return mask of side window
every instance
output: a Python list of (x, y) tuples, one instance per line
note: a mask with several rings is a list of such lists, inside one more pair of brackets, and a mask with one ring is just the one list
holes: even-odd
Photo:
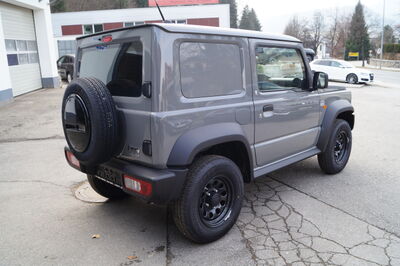
[(64, 55), (63, 57), (59, 58), (57, 62), (59, 64), (60, 64), (64, 63), (66, 57)]
[(239, 46), (234, 44), (215, 43), (195, 42), (185, 42), (180, 44), (180, 68), (182, 92), (185, 97), (190, 98), (217, 96), (238, 94), (244, 91), (242, 77), (242, 60)]
[(343, 66), (339, 63), (335, 61), (331, 61), (331, 66), (334, 67), (340, 67)]
[(297, 49), (291, 48), (265, 47), (256, 47), (256, 60), (257, 66), (256, 66), (258, 82), (258, 87), (260, 91), (280, 90), (288, 88), (303, 88), (306, 81), (306, 73), (304, 63), (301, 54)]

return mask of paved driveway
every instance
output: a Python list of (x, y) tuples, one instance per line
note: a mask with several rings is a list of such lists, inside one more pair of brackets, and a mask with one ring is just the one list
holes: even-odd
[(265, 264), (282, 265), (286, 264), (303, 265), (333, 264), (338, 265), (400, 265), (400, 220), (399, 195), (400, 145), (397, 139), (400, 134), (400, 95), (398, 90), (368, 86), (352, 88), (357, 114), (353, 153), (348, 166), (343, 172), (335, 176), (325, 176), (320, 172), (315, 157), (273, 173), (246, 186), (246, 196), (243, 210), (235, 227), (222, 240), (206, 245), (196, 245), (182, 238), (170, 218), (166, 208), (143, 204), (132, 197), (119, 202), (89, 203), (77, 199), (73, 193), (85, 181), (85, 176), (68, 166), (63, 157), (64, 141), (60, 121), (60, 104), (63, 91), (59, 89), (44, 90), (17, 98), (14, 103), (0, 108), (0, 265), (168, 265), (246, 265)]

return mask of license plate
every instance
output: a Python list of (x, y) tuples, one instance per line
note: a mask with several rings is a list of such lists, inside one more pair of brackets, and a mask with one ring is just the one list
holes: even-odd
[(96, 175), (102, 179), (119, 187), (121, 187), (123, 186), (122, 181), (122, 175), (119, 173), (111, 169), (100, 166), (97, 170), (97, 174)]

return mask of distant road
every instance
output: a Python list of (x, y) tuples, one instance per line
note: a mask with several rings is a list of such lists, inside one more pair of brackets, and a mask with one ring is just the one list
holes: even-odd
[(391, 71), (385, 70), (371, 69), (371, 70), (375, 75), (375, 80), (382, 82), (387, 83), (393, 84), (400, 85), (400, 72)]

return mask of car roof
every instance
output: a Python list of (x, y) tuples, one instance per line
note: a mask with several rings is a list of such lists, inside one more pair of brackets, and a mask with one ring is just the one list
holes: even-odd
[(79, 39), (94, 36), (106, 33), (124, 30), (131, 29), (146, 27), (157, 27), (167, 32), (176, 33), (202, 34), (211, 35), (233, 36), (238, 37), (243, 37), (263, 39), (276, 40), (281, 41), (296, 42), (301, 43), (301, 41), (291, 36), (280, 34), (273, 34), (257, 31), (253, 31), (247, 30), (226, 28), (218, 27), (204, 26), (183, 24), (163, 23), (155, 23), (151, 24), (147, 24), (135, 26), (116, 29), (97, 33), (83, 36), (76, 38)]

